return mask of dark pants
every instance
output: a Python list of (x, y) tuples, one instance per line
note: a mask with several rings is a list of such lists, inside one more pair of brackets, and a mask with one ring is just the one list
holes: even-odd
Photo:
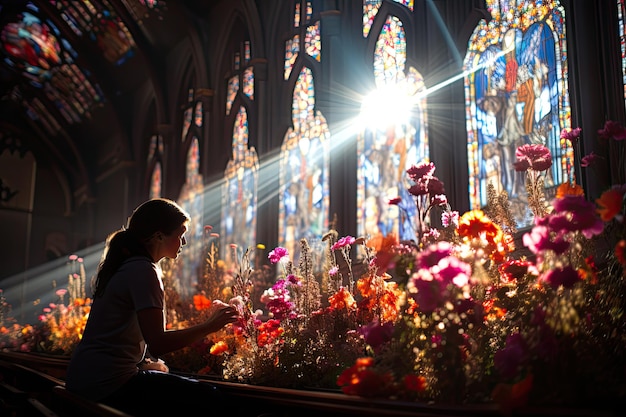
[(148, 416), (153, 417), (161, 415), (169, 410), (176, 411), (176, 416), (197, 416), (199, 412), (204, 412), (208, 415), (218, 415), (232, 408), (233, 401), (209, 382), (186, 377), (174, 374), (151, 370), (140, 370), (137, 375), (124, 385), (115, 393), (99, 402), (112, 406), (134, 416)]

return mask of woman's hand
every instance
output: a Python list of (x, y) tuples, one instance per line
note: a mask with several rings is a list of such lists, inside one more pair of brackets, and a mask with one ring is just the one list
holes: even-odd
[(219, 300), (214, 300), (210, 309), (211, 313), (209, 319), (205, 322), (210, 325), (214, 332), (220, 329), (226, 325), (234, 322), (238, 320), (239, 316), (238, 312), (236, 308)]

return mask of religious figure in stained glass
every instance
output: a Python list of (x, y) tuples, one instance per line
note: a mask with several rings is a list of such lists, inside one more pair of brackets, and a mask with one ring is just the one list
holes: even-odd
[(487, 0), (487, 5), (493, 19), (488, 22), (481, 21), (471, 37), (464, 63), (467, 106), (468, 154), (470, 184), (469, 188), (471, 208), (476, 209), (487, 204), (487, 188), (490, 183), (497, 192), (507, 192), (518, 227), (529, 226), (532, 218), (528, 205), (523, 173), (516, 172), (513, 167), (517, 147), (526, 144), (542, 144), (552, 152), (554, 164), (547, 174), (545, 183), (548, 192), (572, 177), (573, 150), (560, 137), (561, 130), (570, 126), (570, 111), (567, 84), (567, 52), (565, 38), (564, 12), (558, 1), (541, 1)]
[(292, 107), (292, 126), (287, 132), (281, 148), (280, 165), (279, 244), (287, 249), (296, 259), (300, 251), (299, 239), (306, 238), (311, 245), (320, 240), (323, 234), (327, 232), (329, 200), (328, 182), (329, 146), (328, 141), (330, 134), (326, 120), (320, 111), (315, 111), (315, 98), (313, 76), (309, 68), (304, 67), (301, 71), (294, 87)]
[[(256, 149), (248, 147), (248, 125), (246, 109), (241, 105), (236, 117), (233, 130), (232, 151), (232, 158), (228, 163), (224, 175), (224, 182), (222, 196), (222, 238), (223, 258), (227, 265), (237, 265), (242, 254), (256, 245), (257, 190), (259, 163)], [(230, 259), (233, 253), (230, 249), (231, 245), (236, 245), (238, 259)], [(249, 261), (254, 262), (254, 250), (249, 250)]]
[[(402, 23), (396, 16), (388, 16), (378, 36), (373, 59), (373, 71), (376, 88), (376, 108), (369, 110), (375, 113), (365, 118), (366, 122), (381, 118), (381, 113), (390, 107), (398, 110), (394, 112), (402, 117), (385, 118), (384, 123), (367, 125), (357, 139), (358, 165), (357, 202), (358, 232), (360, 236), (370, 236), (394, 234), (402, 240), (416, 240), (416, 229), (412, 221), (418, 213), (413, 198), (407, 191), (411, 184), (406, 172), (409, 167), (423, 161), (428, 162), (428, 144), (426, 134), (425, 99), (419, 96), (425, 91), (423, 77), (413, 66), (406, 70), (406, 40)], [(389, 205), (388, 200), (400, 197), (401, 202), (397, 205)]]

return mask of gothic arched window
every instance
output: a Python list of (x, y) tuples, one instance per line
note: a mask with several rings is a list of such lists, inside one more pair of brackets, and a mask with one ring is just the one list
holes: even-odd
[[(232, 151), (232, 158), (228, 163), (224, 176), (222, 212), (222, 232), (223, 242), (222, 247), (227, 248), (234, 245), (243, 252), (255, 246), (256, 242), (257, 190), (259, 162), (256, 150), (248, 147), (248, 124), (246, 108), (241, 106), (236, 117), (233, 130)], [(228, 265), (236, 264), (239, 259), (231, 259), (232, 251), (227, 249), (224, 254), (224, 258)], [(253, 262), (254, 252), (252, 249), (249, 253), (249, 260)]]
[[(422, 76), (414, 67), (407, 68), (407, 42), (404, 23), (394, 15), (378, 16), (381, 1), (364, 0), (363, 15), (363, 37), (376, 36), (373, 53), (372, 70), (376, 89), (364, 102), (362, 111), (365, 127), (357, 138), (358, 166), (357, 201), (358, 230), (359, 236), (370, 236), (394, 234), (402, 240), (416, 239), (416, 229), (413, 221), (418, 213), (414, 199), (407, 191), (411, 184), (405, 170), (420, 162), (428, 162), (429, 150), (426, 129), (425, 99), (418, 96), (425, 90)], [(384, 19), (377, 34), (370, 31), (376, 26), (377, 19)], [(392, 206), (387, 202), (400, 196), (400, 203)], [(412, 10), (413, 1), (398, 2)]]
[(470, 203), (472, 210), (486, 206), (489, 182), (498, 194), (506, 190), (518, 228), (528, 226), (533, 218), (527, 203), (524, 174), (513, 169), (516, 148), (524, 144), (541, 144), (549, 149), (553, 158), (552, 168), (547, 172), (545, 183), (548, 194), (572, 176), (573, 151), (565, 140), (560, 139), (560, 130), (570, 126), (570, 109), (567, 82), (567, 55), (564, 11), (557, 0), (549, 1), (487, 0), (487, 7), (493, 18), (488, 22), (482, 20), (471, 35), (464, 63), (466, 104), (468, 140), (469, 184)]

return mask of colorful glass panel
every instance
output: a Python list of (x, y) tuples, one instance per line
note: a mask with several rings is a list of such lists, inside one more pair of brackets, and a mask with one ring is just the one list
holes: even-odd
[[(425, 99), (418, 96), (425, 91), (423, 76), (412, 66), (405, 73), (406, 57), (406, 39), (401, 22), (395, 16), (389, 16), (379, 34), (374, 52), (373, 71), (377, 90), (389, 101), (375, 103), (382, 108), (397, 107), (397, 112), (407, 113), (407, 120), (398, 120), (383, 127), (366, 127), (357, 139), (358, 166), (357, 181), (357, 208), (358, 230), (360, 236), (372, 236), (393, 234), (403, 240), (416, 240), (416, 225), (411, 222), (418, 216), (414, 197), (406, 191), (412, 184), (406, 173), (407, 169), (420, 162), (428, 162), (429, 156)], [(397, 205), (389, 205), (388, 201), (399, 196), (402, 201)]]
[(189, 107), (185, 110), (183, 118), (183, 127), (181, 137), (181, 141), (184, 141), (186, 138), (192, 123), (193, 113), (193, 107)]
[(236, 74), (228, 80), (227, 92), (226, 109), (226, 115), (229, 115), (232, 108), (232, 105), (236, 97), (237, 93), (239, 89), (239, 78)]
[(38, 15), (38, 8), (31, 3), (27, 3), (26, 10), (16, 16), (16, 20), (7, 22), (1, 30), (0, 37), (2, 44), (3, 63), (12, 71), (20, 72), (25, 82), (42, 91), (49, 103), (45, 103), (33, 98), (30, 103), (27, 99), (19, 98), (21, 88), (17, 86), (13, 96), (29, 109), (29, 116), (34, 120), (39, 120), (46, 129), (52, 133), (57, 132), (59, 127), (53, 124), (47, 107), (55, 107), (70, 125), (90, 116), (90, 112), (99, 103), (103, 101), (103, 96), (98, 85), (90, 82), (88, 78), (74, 62), (78, 55), (67, 40), (61, 37), (59, 29), (50, 21), (41, 19)]
[(299, 40), (300, 39), (299, 35), (294, 35), (291, 39), (287, 40), (285, 44), (285, 54), (284, 77), (285, 80), (289, 79), (292, 70), (298, 55), (300, 49)]
[(162, 182), (162, 172), (161, 163), (157, 161), (153, 170), (151, 177), (149, 197), (150, 199), (159, 197), (161, 196)]
[(617, 23), (618, 23), (620, 46), (622, 54), (622, 82), (624, 85), (624, 99), (626, 102), (626, 25), (624, 22), (624, 18), (626, 15), (626, 3), (624, 3), (624, 0), (617, 0)]
[(280, 245), (288, 249), (289, 253), (297, 258), (300, 252), (300, 240), (305, 237), (311, 245), (319, 244), (328, 227), (329, 193), (328, 177), (329, 155), (329, 142), (330, 134), (326, 120), (322, 113), (314, 110), (315, 102), (314, 82), (311, 69), (305, 67), (301, 70), (293, 91), (292, 114), (293, 127), (288, 130), (283, 141), (280, 154), (279, 233)]
[(96, 1), (92, 0), (84, 0), (71, 2), (50, 0), (51, 4), (58, 9), (63, 19), (78, 36), (85, 36), (96, 44), (102, 52), (103, 56), (110, 62), (119, 66), (134, 54), (135, 43), (130, 32), (122, 20), (116, 13), (113, 7), (105, 0)]
[(406, 36), (400, 20), (394, 16), (389, 16), (383, 26), (376, 43), (376, 51), (374, 57), (374, 75), (377, 86), (380, 88), (382, 84), (396, 84), (404, 75), (404, 71), (406, 60)]
[(244, 44), (244, 63), (247, 64), (248, 64), (251, 58), (251, 52), (250, 41), (245, 41)]
[(296, 2), (294, 9), (294, 13), (293, 26), (296, 28), (300, 27), (300, 8), (301, 6), (299, 2), (300, 1)]
[(253, 100), (254, 98), (254, 72), (253, 67), (247, 67), (243, 74), (243, 93), (248, 97)]
[(545, 179), (548, 197), (560, 183), (573, 180), (573, 151), (566, 141), (560, 139), (560, 131), (571, 126), (571, 113), (567, 84), (568, 71), (564, 11), (558, 1), (486, 0), (492, 18), (489, 22), (482, 20), (475, 29), (468, 44), (468, 51), (464, 61), (466, 106), (468, 142), (470, 208), (477, 209), (487, 204), (487, 187), (490, 182), (497, 192), (506, 190), (518, 228), (531, 225), (532, 215), (528, 207), (524, 176), (513, 168), (516, 148), (524, 144), (542, 144), (551, 151), (554, 162)]
[[(363, 0), (363, 36), (366, 37), (368, 36), (374, 21), (382, 3), (382, 0)], [(412, 12), (414, 8), (414, 0), (392, 0), (406, 7)]]
[(321, 58), (321, 44), (320, 27), (320, 23), (316, 22), (314, 25), (308, 26), (306, 31), (305, 38), (305, 50), (307, 54), (314, 58), (319, 62)]
[(201, 101), (199, 101), (195, 104), (194, 113), (194, 122), (197, 127), (201, 127), (203, 124), (203, 105)]
[[(233, 129), (232, 158), (228, 163), (224, 175), (222, 211), (222, 238), (223, 258), (228, 265), (237, 265), (242, 254), (256, 245), (256, 229), (257, 195), (259, 162), (256, 150), (248, 147), (248, 138), (249, 134), (246, 108), (242, 106), (237, 113)], [(237, 248), (238, 259), (232, 259), (233, 251), (229, 249), (233, 246)], [(254, 262), (254, 249), (249, 252), (249, 261)]]
[(194, 136), (190, 142), (190, 146), (187, 153), (186, 170), (186, 180), (178, 200), (182, 207), (190, 214), (191, 220), (188, 225), (188, 229), (185, 235), (187, 241), (185, 253), (180, 262), (181, 266), (181, 270), (178, 277), (181, 297), (188, 299), (194, 294), (197, 283), (203, 270), (202, 265), (203, 258), (202, 255), (203, 233), (204, 229), (203, 220), (203, 209), (204, 203), (203, 194), (203, 181), (202, 176), (199, 172), (200, 159), (199, 142), (198, 138)]

